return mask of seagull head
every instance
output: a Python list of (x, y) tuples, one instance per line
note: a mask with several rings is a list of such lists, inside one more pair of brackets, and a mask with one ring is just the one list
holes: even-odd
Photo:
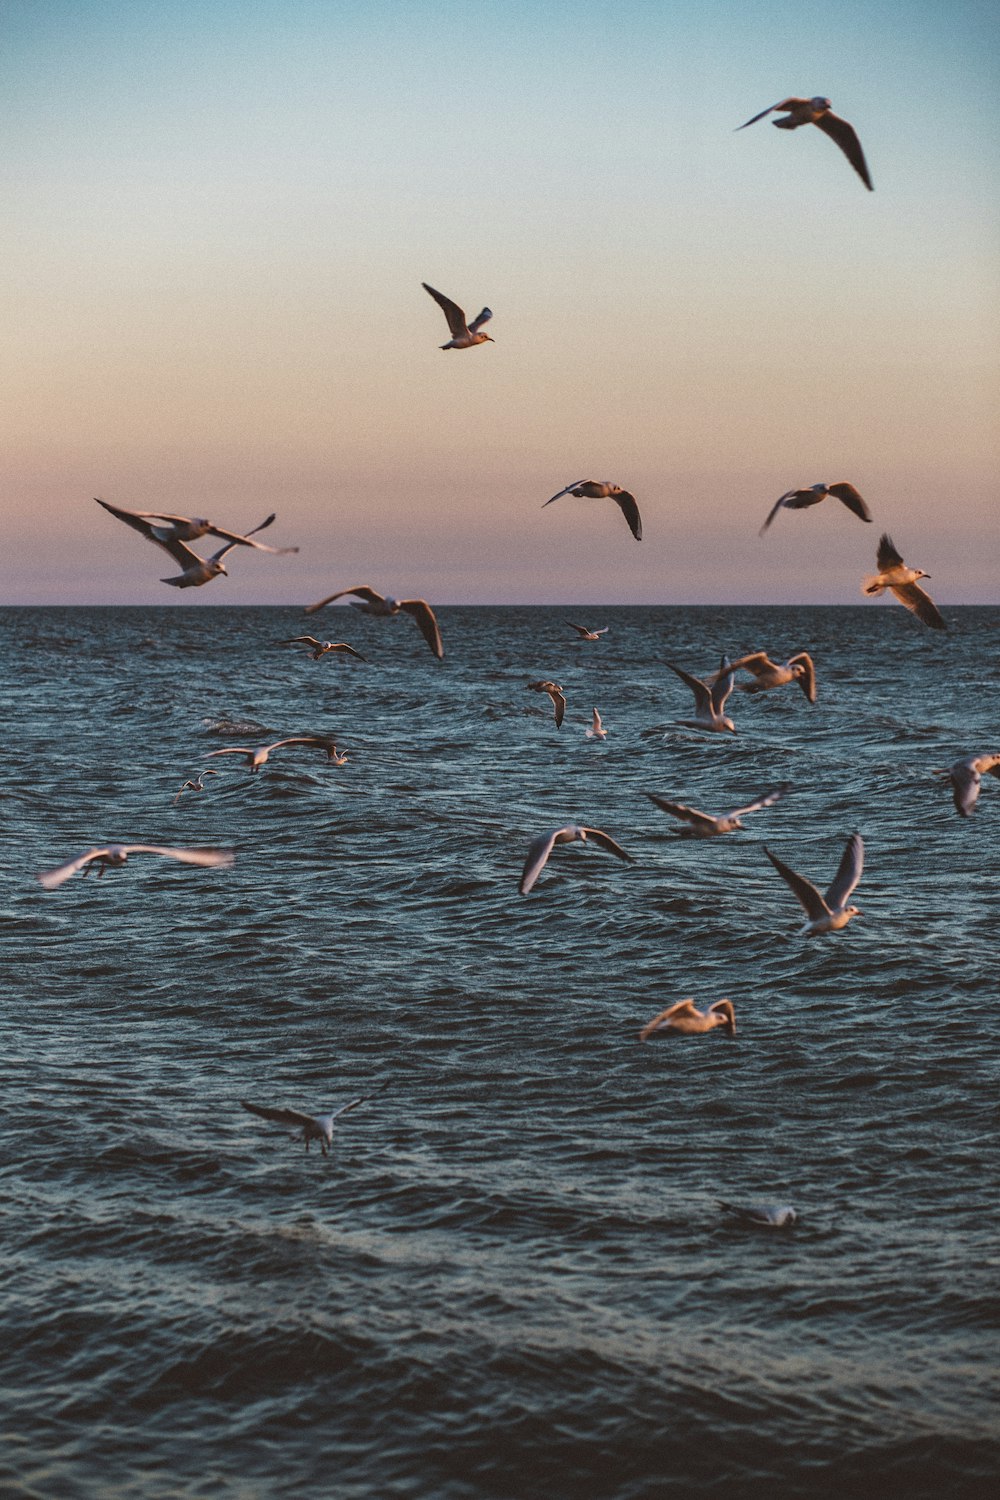
[(860, 909), (853, 905), (846, 907), (845, 910), (847, 915), (852, 918), (858, 916), (863, 915), (863, 913)]
[(820, 111), (829, 111), (832, 107), (831, 99), (819, 96), (811, 98), (810, 103), (813, 109)]
[(734, 721), (726, 715), (719, 721), (725, 730), (732, 733), (736, 734), (736, 729)]
[(932, 576), (924, 570), (917, 569), (919, 570), (915, 570), (915, 579), (929, 578)]

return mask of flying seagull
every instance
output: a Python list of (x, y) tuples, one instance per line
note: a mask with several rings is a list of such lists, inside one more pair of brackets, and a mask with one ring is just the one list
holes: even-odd
[(369, 586), (359, 586), (338, 591), (305, 608), (305, 613), (311, 614), (339, 598), (353, 594), (358, 598), (351, 601), (353, 607), (365, 613), (383, 617), (393, 616), (402, 611), (408, 613), (415, 621), (429, 647), (437, 658), (443, 658), (443, 646), (436, 618), (429, 604), (423, 599), (398, 600), (380, 594)]
[(863, 521), (871, 523), (872, 518), (866, 503), (855, 487), (846, 481), (832, 484), (817, 483), (809, 487), (786, 492), (775, 503), (758, 533), (763, 537), (780, 509), (801, 510), (818, 504), (829, 495), (840, 500), (846, 507)]
[(566, 706), (566, 700), (561, 687), (553, 681), (547, 680), (528, 682), (527, 687), (531, 690), (547, 693), (553, 702), (555, 724), (557, 728), (562, 724)]
[(298, 1110), (257, 1105), (245, 1100), (238, 1101), (245, 1110), (268, 1121), (301, 1129), (307, 1152), (313, 1139), (318, 1140), (324, 1157), (332, 1145), (333, 1125), (338, 1118), (366, 1102), (382, 1089), (375, 1089), (372, 1093), (356, 1097), (328, 1114), (310, 1115)]
[(733, 1215), (745, 1225), (778, 1228), (789, 1227), (795, 1223), (797, 1218), (796, 1210), (791, 1205), (737, 1205), (724, 1200), (718, 1200), (719, 1207)]
[(691, 720), (677, 720), (683, 726), (718, 732), (736, 732), (732, 719), (724, 715), (722, 711), (732, 690), (734, 680), (733, 669), (727, 657), (723, 656), (718, 673), (711, 687), (705, 682), (693, 676), (670, 662), (664, 663), (693, 691), (695, 702), (695, 718)]
[(368, 660), (347, 643), (339, 642), (321, 642), (308, 634), (298, 637), (282, 640), (279, 644), (296, 644), (301, 643), (307, 646), (314, 661), (329, 653), (345, 652), (363, 661)]
[(462, 349), (475, 346), (487, 341), (494, 341), (489, 335), (481, 331), (483, 325), (491, 319), (494, 313), (486, 306), (471, 323), (467, 323), (464, 311), (455, 303), (426, 283), (421, 283), (430, 296), (434, 299), (444, 312), (452, 338), (439, 348), (444, 349)]
[(736, 1034), (736, 1025), (734, 1008), (730, 1000), (725, 999), (712, 1003), (704, 1013), (696, 1008), (692, 999), (686, 999), (671, 1006), (660, 1013), (644, 1026), (639, 1034), (639, 1040), (644, 1041), (657, 1034), (692, 1035), (704, 1034), (720, 1026), (731, 1036)]
[(790, 785), (786, 783), (748, 805), (742, 806), (722, 815), (714, 816), (683, 805), (669, 801), (651, 792), (645, 793), (655, 805), (665, 812), (689, 825), (678, 830), (679, 838), (704, 838), (723, 835), (743, 828), (741, 816), (773, 805), (791, 790)]
[(328, 760), (337, 763), (336, 746), (330, 741), (319, 736), (306, 735), (286, 738), (263, 747), (227, 747), (208, 752), (206, 758), (230, 754), (238, 754), (244, 757), (251, 772), (256, 772), (267, 762), (271, 752), (282, 746), (298, 744), (302, 744), (326, 750)]
[(807, 914), (808, 920), (801, 929), (801, 934), (809, 936), (842, 930), (854, 916), (862, 914), (856, 906), (845, 904), (861, 879), (864, 857), (864, 845), (860, 835), (854, 832), (848, 840), (836, 874), (824, 897), (813, 883), (787, 866), (765, 846), (765, 853), (772, 864), (789, 886)]
[(602, 635), (608, 632), (609, 627), (605, 627), (593, 630), (588, 627), (568, 621), (564, 622), (578, 633), (578, 637), (582, 640), (593, 641), (599, 640)]
[(902, 604), (928, 626), (935, 629), (947, 629), (946, 622), (927, 593), (918, 587), (917, 580), (931, 576), (923, 570), (908, 567), (887, 534), (882, 534), (878, 545), (877, 558), (878, 573), (864, 579), (862, 590), (868, 596), (880, 595), (887, 587)]
[(607, 732), (604, 728), (602, 722), (598, 709), (594, 706), (592, 723), (585, 733), (587, 738), (599, 739), (604, 740), (607, 736)]
[[(277, 548), (251, 539), (255, 534), (271, 525), (276, 520), (276, 513), (272, 513), (259, 525), (246, 533), (237, 533), (221, 528), (204, 518), (190, 518), (165, 513), (137, 512), (120, 508), (95, 497), (96, 503), (147, 538), (161, 545), (174, 541), (190, 542), (209, 534), (238, 545), (243, 545), (277, 554), (298, 553), (299, 547)], [(161, 525), (148, 524), (157, 521), (165, 524)]]
[(753, 676), (754, 682), (737, 684), (741, 691), (752, 694), (766, 691), (796, 681), (810, 703), (816, 703), (815, 669), (811, 656), (805, 652), (799, 652), (782, 665), (771, 661), (764, 651), (747, 654), (731, 663), (730, 669), (734, 673), (743, 669)]
[(530, 892), (542, 871), (555, 845), (577, 841), (584, 842), (591, 840), (626, 862), (632, 862), (632, 857), (606, 833), (598, 829), (576, 825), (568, 825), (541, 835), (530, 844), (519, 886), (520, 893), (525, 896)]
[(642, 524), (637, 503), (633, 495), (614, 483), (589, 480), (582, 480), (566, 486), (543, 504), (542, 509), (565, 495), (570, 494), (578, 498), (611, 498), (622, 512), (635, 539), (641, 541), (642, 537)]
[(130, 854), (148, 852), (189, 864), (207, 867), (229, 867), (234, 863), (233, 851), (213, 848), (178, 848), (137, 844), (110, 844), (105, 846), (95, 846), (78, 855), (56, 868), (40, 873), (37, 878), (45, 889), (55, 889), (82, 869), (85, 876), (96, 867), (100, 879), (107, 868), (118, 868), (125, 864)]
[(839, 146), (870, 192), (874, 189), (859, 139), (853, 127), (847, 121), (833, 114), (830, 99), (818, 96), (810, 99), (790, 97), (762, 111), (736, 129), (741, 130), (776, 111), (786, 112), (786, 118), (772, 121), (777, 128), (792, 130), (808, 124), (815, 124)]
[(982, 775), (987, 774), (1000, 779), (1000, 754), (986, 754), (980, 756), (974, 755), (955, 761), (949, 768), (937, 770), (932, 774), (949, 778), (952, 785), (955, 807), (961, 817), (970, 817), (979, 797)]
[(211, 775), (218, 775), (219, 773), (212, 769), (208, 769), (199, 774), (197, 778), (186, 781), (181, 787), (173, 800), (173, 806), (179, 802), (186, 791), (201, 791), (205, 789), (203, 777)]

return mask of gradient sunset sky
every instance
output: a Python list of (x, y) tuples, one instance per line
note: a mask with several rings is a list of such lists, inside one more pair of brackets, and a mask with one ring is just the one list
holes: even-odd
[[(7, 603), (299, 604), (356, 582), (441, 603), (855, 602), (884, 528), (945, 603), (1000, 602), (998, 505), (998, 18), (988, 0), (798, 3), (747, 0), (494, 3), (280, 0), (4, 0), (0, 84), (6, 212), (4, 512), (0, 597)], [(267, 540), (302, 548), (296, 558), (237, 551), (229, 577), (181, 594), (157, 581), (177, 570), (169, 557), (93, 505), (96, 494), (123, 507), (206, 515), (237, 530), (279, 512)], [(825, 94), (859, 132), (875, 182), (871, 194), (819, 130), (733, 129), (786, 94)], [(756, 532), (782, 490), (842, 478), (856, 483), (876, 516), (866, 527), (832, 501)], [(488, 302), (496, 344), (444, 354), (445, 322), (419, 283), (434, 284), (473, 314)], [(582, 477), (614, 480), (636, 493), (646, 533), (638, 545), (610, 502), (544, 499)]]

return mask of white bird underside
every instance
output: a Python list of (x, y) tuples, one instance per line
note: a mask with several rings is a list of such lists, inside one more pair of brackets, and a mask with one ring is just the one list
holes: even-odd
[(934, 629), (947, 629), (946, 622), (927, 593), (918, 586), (917, 580), (930, 576), (924, 570), (911, 568), (904, 561), (887, 533), (882, 533), (877, 552), (877, 573), (866, 578), (862, 585), (862, 592), (869, 596), (876, 596), (888, 589), (903, 605), (926, 625)]
[(813, 935), (840, 930), (847, 925), (853, 916), (861, 914), (856, 907), (846, 905), (848, 899), (860, 881), (864, 860), (864, 845), (860, 834), (854, 833), (848, 839), (835, 876), (824, 897), (813, 883), (792, 869), (765, 847), (766, 856), (792, 890), (809, 919), (802, 930), (804, 935)]

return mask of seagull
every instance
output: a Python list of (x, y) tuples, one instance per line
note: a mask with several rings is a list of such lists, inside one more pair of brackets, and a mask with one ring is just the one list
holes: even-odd
[(361, 602), (352, 599), (352, 607), (368, 614), (387, 617), (404, 611), (413, 617), (432, 652), (439, 659), (443, 657), (443, 646), (435, 615), (424, 599), (397, 600), (380, 594), (369, 586), (358, 586), (339, 591), (305, 608), (305, 613), (310, 614), (339, 598), (348, 595), (356, 595)]
[(608, 632), (609, 627), (604, 627), (599, 629), (593, 630), (585, 626), (568, 621), (564, 622), (577, 632), (580, 639), (590, 641), (597, 641), (604, 634)]
[(721, 1026), (731, 1036), (736, 1034), (736, 1025), (734, 1008), (730, 1000), (725, 999), (712, 1003), (705, 1012), (697, 1010), (692, 999), (686, 999), (664, 1010), (645, 1025), (639, 1034), (639, 1040), (644, 1041), (657, 1034), (696, 1035), (703, 1034)]
[(586, 842), (588, 838), (626, 862), (632, 862), (632, 857), (606, 833), (598, 829), (576, 825), (568, 825), (535, 838), (530, 846), (519, 885), (520, 894), (528, 895), (542, 871), (555, 845), (577, 841)]
[(452, 338), (439, 348), (444, 349), (462, 349), (472, 347), (494, 339), (481, 331), (482, 325), (491, 319), (494, 313), (486, 306), (471, 323), (467, 323), (464, 311), (455, 303), (426, 283), (421, 283), (430, 296), (434, 299), (444, 312)]
[(542, 509), (567, 494), (580, 498), (611, 498), (621, 510), (635, 539), (641, 541), (642, 537), (642, 525), (637, 503), (633, 495), (614, 483), (585, 480), (567, 485), (543, 504)]
[(790, 97), (762, 111), (736, 129), (741, 130), (777, 110), (787, 112), (786, 118), (772, 121), (777, 128), (792, 130), (808, 124), (815, 124), (839, 146), (870, 192), (873, 186), (859, 139), (853, 127), (845, 120), (833, 114), (830, 99), (818, 96), (810, 99)]
[(865, 579), (861, 590), (867, 595), (879, 595), (887, 588), (912, 612), (925, 624), (934, 629), (947, 629), (946, 622), (926, 592), (917, 586), (917, 580), (931, 576), (923, 570), (908, 567), (887, 534), (883, 533), (879, 542), (877, 554), (878, 573)]
[(801, 930), (801, 935), (809, 936), (842, 930), (854, 916), (862, 914), (856, 906), (845, 904), (860, 881), (864, 858), (864, 845), (860, 835), (854, 832), (848, 840), (834, 879), (824, 897), (813, 883), (793, 870), (779, 859), (765, 846), (765, 852), (771, 863), (793, 891), (809, 918)]
[(785, 783), (752, 803), (718, 816), (714, 816), (683, 805), (669, 801), (651, 792), (646, 793), (650, 800), (663, 811), (690, 825), (677, 831), (680, 838), (706, 838), (726, 834), (743, 828), (741, 816), (773, 805), (791, 790), (790, 784)]
[(125, 864), (130, 853), (148, 852), (190, 864), (208, 867), (231, 867), (234, 860), (233, 851), (213, 848), (194, 849), (134, 844), (111, 844), (104, 846), (95, 846), (78, 855), (56, 868), (40, 873), (37, 878), (45, 889), (55, 889), (82, 869), (85, 876), (95, 867), (98, 871), (99, 879), (107, 868), (117, 868)]
[(871, 523), (872, 518), (864, 499), (853, 485), (847, 482), (838, 482), (833, 484), (818, 483), (809, 487), (786, 492), (776, 501), (759, 532), (760, 537), (764, 535), (780, 509), (799, 510), (816, 505), (828, 496), (834, 496), (863, 521)]
[(543, 680), (526, 684), (529, 689), (547, 693), (553, 702), (555, 723), (557, 728), (562, 725), (566, 704), (566, 700), (561, 687), (553, 681)]
[(322, 1154), (327, 1155), (332, 1143), (334, 1121), (349, 1111), (366, 1102), (382, 1089), (375, 1089), (372, 1093), (356, 1097), (330, 1113), (313, 1116), (294, 1109), (260, 1106), (241, 1099), (240, 1103), (245, 1110), (266, 1120), (301, 1129), (307, 1152), (313, 1139), (319, 1140)]
[(213, 769), (208, 769), (200, 773), (197, 778), (186, 781), (182, 786), (173, 800), (173, 805), (177, 804), (183, 795), (185, 791), (201, 791), (205, 789), (203, 777), (210, 775), (218, 775), (219, 773)]
[[(146, 537), (162, 546), (175, 541), (190, 542), (209, 534), (234, 543), (277, 554), (298, 553), (299, 547), (277, 548), (250, 539), (258, 532), (270, 526), (276, 520), (276, 513), (272, 513), (261, 524), (244, 534), (226, 530), (203, 518), (191, 518), (163, 513), (137, 512), (120, 508), (95, 497), (96, 502), (113, 515)], [(153, 521), (166, 522), (162, 527), (146, 524)]]
[(791, 1205), (738, 1205), (722, 1200), (717, 1200), (721, 1208), (734, 1215), (744, 1224), (749, 1225), (780, 1228), (789, 1227), (795, 1223), (797, 1218), (797, 1211)]
[(732, 690), (734, 678), (732, 667), (727, 657), (723, 655), (718, 673), (711, 687), (706, 683), (669, 662), (664, 663), (692, 690), (695, 700), (695, 718), (691, 720), (677, 720), (680, 725), (711, 731), (736, 733), (735, 726), (731, 718), (723, 715), (722, 710)]
[(603, 727), (601, 717), (596, 707), (593, 708), (593, 719), (591, 727), (587, 729), (585, 733), (587, 738), (599, 739), (604, 740), (607, 736), (607, 732)]
[(258, 747), (227, 747), (208, 752), (206, 758), (230, 754), (243, 755), (251, 772), (256, 772), (267, 762), (271, 752), (282, 746), (296, 744), (303, 744), (326, 750), (328, 761), (336, 761), (336, 746), (330, 741), (317, 736), (296, 736), (283, 739), (266, 746)]
[(305, 635), (280, 641), (279, 644), (291, 644), (302, 643), (311, 649), (311, 656), (314, 661), (331, 652), (346, 652), (363, 661), (368, 661), (349, 644), (340, 642), (321, 642), (309, 635)]
[(811, 704), (816, 702), (815, 668), (811, 656), (805, 652), (799, 652), (782, 665), (771, 661), (764, 651), (747, 654), (730, 664), (731, 672), (745, 670), (755, 678), (754, 682), (737, 684), (741, 691), (752, 694), (766, 691), (796, 681)]
[(949, 778), (952, 785), (955, 807), (960, 816), (969, 818), (975, 807), (979, 796), (982, 774), (989, 774), (1000, 779), (1000, 754), (986, 754), (979, 756), (974, 755), (955, 761), (949, 768), (937, 770), (932, 774)]

